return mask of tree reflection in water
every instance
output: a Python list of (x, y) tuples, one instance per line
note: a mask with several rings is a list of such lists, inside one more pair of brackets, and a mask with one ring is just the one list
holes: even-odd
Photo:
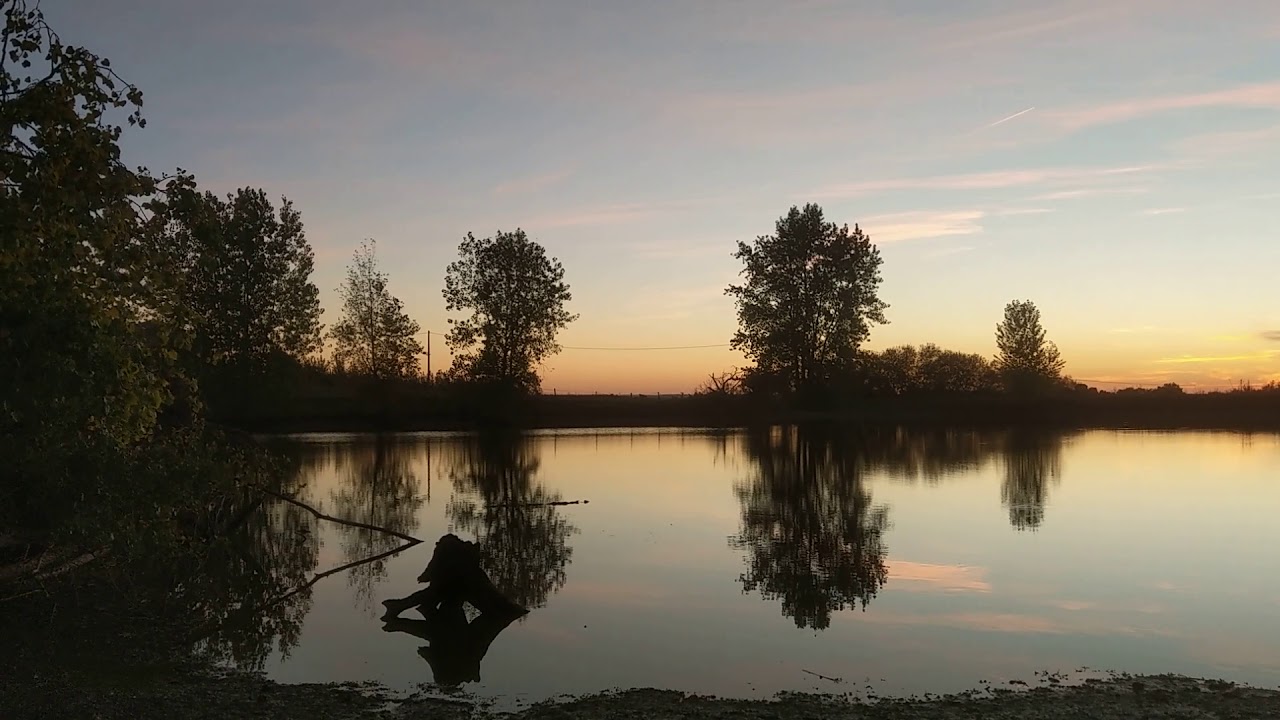
[(1010, 523), (1018, 530), (1037, 529), (1044, 520), (1049, 484), (1060, 481), (1063, 436), (1058, 433), (1029, 430), (1013, 430), (1003, 436), (1001, 446), (1004, 468), (1004, 477), (1001, 490), (1002, 502), (1008, 508)]
[[(418, 527), (418, 513), (425, 500), (418, 495), (419, 484), (413, 468), (420, 445), (400, 442), (385, 436), (378, 436), (373, 442), (349, 446), (336, 456), (336, 472), (342, 483), (331, 495), (334, 515), (350, 520), (413, 535)], [(344, 525), (336, 525), (342, 537), (341, 544), (345, 562), (353, 562), (386, 552), (400, 545), (402, 540), (383, 532)], [(349, 582), (366, 611), (374, 611), (375, 588), (386, 576), (387, 558), (354, 567), (346, 573)]]
[(564, 586), (572, 552), (567, 538), (578, 531), (562, 515), (559, 507), (548, 504), (562, 500), (560, 494), (549, 490), (535, 479), (540, 465), (537, 445), (533, 440), (515, 433), (484, 433), (463, 440), (450, 475), (455, 492), (447, 507), (451, 530), (472, 535), (480, 546), (482, 566), (500, 591), (516, 603), (530, 609), (545, 606), (548, 597)]
[(783, 614), (793, 619), (798, 627), (819, 630), (829, 627), (832, 613), (859, 605), (864, 608), (887, 580), (886, 549), (882, 537), (889, 525), (887, 508), (873, 506), (871, 496), (862, 482), (860, 459), (851, 444), (839, 442), (825, 431), (790, 428), (745, 434), (744, 451), (753, 466), (748, 477), (735, 488), (742, 507), (742, 530), (730, 543), (748, 552), (748, 571), (739, 578), (745, 592), (759, 591), (764, 598), (781, 600)]

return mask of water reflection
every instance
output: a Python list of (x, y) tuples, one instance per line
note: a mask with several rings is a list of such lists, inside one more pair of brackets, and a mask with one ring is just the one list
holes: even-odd
[[(335, 469), (341, 483), (332, 493), (333, 514), (343, 518), (412, 535), (418, 527), (418, 512), (425, 500), (418, 495), (419, 482), (414, 470), (420, 446), (378, 436), (373, 442), (350, 445), (335, 456)], [(384, 553), (398, 546), (402, 541), (393, 535), (364, 528), (340, 525), (341, 545), (345, 561), (350, 562)], [(374, 589), (386, 576), (386, 558), (354, 567), (346, 576), (365, 609), (373, 610)]]
[(549, 503), (561, 501), (563, 497), (536, 479), (540, 465), (538, 444), (535, 439), (516, 434), (490, 433), (462, 439), (450, 476), (456, 491), (446, 507), (451, 529), (474, 536), (481, 549), (481, 563), (499, 590), (516, 603), (531, 609), (545, 606), (548, 597), (565, 585), (567, 567), (571, 560), (572, 550), (567, 541), (577, 530), (562, 515), (558, 507)]
[(887, 508), (875, 506), (862, 478), (862, 458), (846, 437), (844, 443), (825, 430), (792, 428), (748, 433), (743, 438), (744, 455), (752, 463), (750, 475), (735, 488), (742, 508), (741, 532), (730, 541), (747, 552), (748, 571), (739, 576), (744, 592), (759, 591), (764, 598), (780, 600), (783, 614), (793, 619), (798, 627), (819, 630), (829, 627), (832, 613), (859, 605), (864, 608), (887, 580), (883, 535), (889, 525)]
[[(298, 506), (263, 498), (246, 501), (244, 520), (232, 533), (209, 544), (199, 567), (172, 573), (184, 581), (167, 591), (165, 603), (169, 612), (185, 615), (200, 640), (196, 651), (212, 660), (251, 670), (261, 670), (273, 650), (286, 658), (298, 643), (303, 621), (311, 607), (311, 588), (302, 589), (319, 562), (318, 519)], [(296, 454), (289, 458), (280, 491), (291, 492), (302, 486), (320, 467), (314, 455)]]
[(1004, 467), (1004, 478), (1001, 488), (1002, 501), (1009, 511), (1010, 523), (1019, 530), (1037, 529), (1044, 521), (1049, 485), (1060, 480), (1063, 436), (1059, 434), (1029, 430), (1016, 430), (1003, 434), (1001, 448)]

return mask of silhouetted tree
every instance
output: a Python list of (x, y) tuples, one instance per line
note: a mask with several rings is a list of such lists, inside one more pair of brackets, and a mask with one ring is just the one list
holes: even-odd
[(421, 327), (404, 313), (402, 302), (388, 291), (388, 275), (378, 269), (375, 242), (369, 239), (356, 250), (352, 265), (348, 266), (346, 282), (338, 289), (343, 302), (341, 319), (332, 328), (330, 334), (336, 344), (335, 359), (346, 371), (382, 379), (415, 376), (420, 372), (419, 356), (424, 349), (416, 337)]
[(1021, 430), (1015, 430), (1006, 434), (1001, 445), (1005, 473), (1002, 488), (1002, 501), (1008, 509), (1011, 523), (1017, 530), (1036, 529), (1043, 523), (1048, 494), (1048, 485), (1059, 481), (1061, 470), (1061, 454), (1063, 439), (1061, 435), (1051, 433)]
[(184, 310), (183, 319), (194, 328), (194, 351), (204, 365), (233, 369), (236, 373), (262, 374), (273, 357), (282, 356), (300, 362), (319, 349), (321, 338), (319, 291), (310, 278), (314, 265), (314, 254), (306, 239), (299, 212), (285, 198), (278, 212), (264, 191), (244, 187), (224, 200), (211, 193), (198, 193), (193, 183), (170, 183), (164, 201), (153, 204), (153, 221), (160, 221), (163, 241), (174, 256), (181, 283), (180, 298)]
[(498, 589), (511, 600), (530, 609), (544, 606), (549, 596), (563, 587), (573, 552), (567, 541), (578, 530), (561, 515), (558, 507), (549, 503), (561, 501), (561, 496), (535, 480), (539, 465), (536, 444), (518, 435), (486, 434), (470, 439), (463, 447), (451, 475), (456, 493), (447, 506), (451, 529), (473, 534), (480, 548), (482, 566)]
[(555, 340), (557, 333), (578, 317), (564, 309), (564, 305), (572, 299), (569, 287), (564, 281), (564, 268), (556, 258), (548, 258), (542, 246), (530, 240), (521, 229), (511, 232), (499, 232), (494, 237), (479, 239), (469, 232), (459, 247), (459, 259), (448, 265), (443, 293), (449, 311), (469, 312), (469, 316), (460, 320), (450, 319), (451, 329), (446, 339), (454, 355), (454, 368), (461, 377), (478, 382), (490, 383), (524, 393), (536, 393), (540, 386), (536, 368), (545, 359), (559, 350)]
[(956, 393), (984, 391), (996, 387), (994, 373), (986, 359), (979, 355), (946, 350), (930, 343), (916, 347), (907, 345), (888, 348), (881, 352), (865, 352), (862, 357), (865, 374), (872, 393), (898, 395), (913, 393)]
[[(395, 442), (380, 435), (373, 443), (347, 446), (335, 456), (337, 472), (343, 483), (333, 491), (334, 514), (340, 517), (410, 535), (416, 531), (418, 524), (418, 511), (426, 500), (418, 494), (419, 482), (414, 470), (414, 446)], [(336, 525), (342, 535), (342, 546), (345, 562), (352, 562), (388, 551), (400, 545), (404, 541), (386, 533), (345, 525)], [(374, 588), (386, 576), (386, 558), (352, 568), (348, 573), (348, 580), (368, 610), (373, 608)]]
[(746, 592), (759, 590), (764, 597), (780, 599), (783, 613), (802, 628), (826, 629), (832, 613), (858, 605), (865, 607), (888, 579), (883, 534), (888, 527), (888, 509), (873, 506), (871, 496), (862, 482), (857, 458), (839, 441), (805, 429), (789, 428), (780, 431), (748, 433), (745, 437), (745, 451), (752, 464), (752, 473), (735, 488), (742, 507), (742, 530), (730, 543), (748, 552), (749, 570), (739, 578)]
[(998, 350), (994, 365), (1007, 389), (1016, 392), (1029, 392), (1046, 388), (1061, 382), (1061, 372), (1065, 364), (1055, 344), (1046, 340), (1045, 331), (1041, 324), (1040, 312), (1032, 302), (1015, 300), (1006, 305), (1003, 321), (997, 325), (996, 334)]
[(882, 259), (868, 236), (856, 224), (853, 230), (825, 221), (821, 207), (811, 203), (802, 209), (794, 207), (776, 222), (776, 234), (758, 237), (753, 243), (739, 242), (734, 257), (743, 262), (744, 284), (729, 286), (725, 292), (735, 298), (739, 327), (730, 343), (755, 363), (757, 371), (781, 376), (784, 386), (791, 391), (826, 382), (834, 373), (850, 368), (860, 345), (868, 338), (872, 323), (887, 323), (884, 313), (888, 306), (877, 297)]

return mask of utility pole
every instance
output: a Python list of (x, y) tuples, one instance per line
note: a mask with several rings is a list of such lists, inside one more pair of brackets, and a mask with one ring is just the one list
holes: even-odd
[(431, 370), (431, 332), (429, 329), (427, 332), (428, 340), (426, 357), (427, 355), (427, 376), (428, 382), (433, 382)]

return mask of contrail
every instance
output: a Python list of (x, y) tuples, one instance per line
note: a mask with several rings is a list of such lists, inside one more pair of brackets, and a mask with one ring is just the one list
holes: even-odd
[(997, 126), (1012, 120), (1028, 113), (1036, 109), (1035, 105), (996, 121), (986, 126), (988, 128)]

